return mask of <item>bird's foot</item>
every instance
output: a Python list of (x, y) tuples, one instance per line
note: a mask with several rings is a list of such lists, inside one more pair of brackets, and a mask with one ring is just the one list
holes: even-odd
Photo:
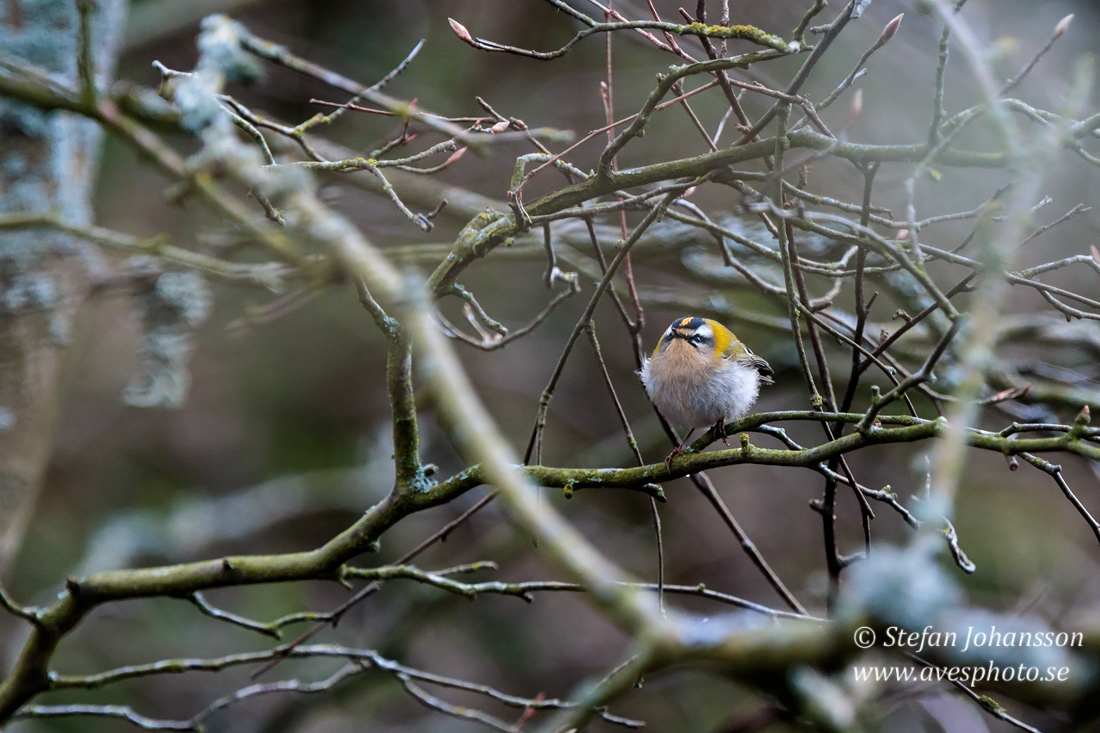
[(674, 449), (665, 460), (665, 464), (666, 468), (670, 474), (672, 473), (671, 464), (672, 460), (677, 456), (685, 453), (685, 447), (688, 443), (696, 428), (691, 428), (680, 443)]
[(684, 453), (683, 445), (675, 447), (666, 458), (664, 462), (667, 471), (670, 475), (672, 472), (671, 464), (675, 457), (676, 457)]

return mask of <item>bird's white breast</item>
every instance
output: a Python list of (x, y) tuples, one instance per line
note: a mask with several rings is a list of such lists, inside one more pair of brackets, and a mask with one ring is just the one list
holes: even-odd
[(693, 370), (673, 370), (666, 368), (660, 359), (649, 359), (644, 362), (640, 375), (650, 399), (670, 422), (689, 427), (707, 427), (721, 420), (732, 421), (745, 415), (757, 399), (760, 383), (759, 372), (749, 364), (729, 361), (715, 371), (704, 374)]

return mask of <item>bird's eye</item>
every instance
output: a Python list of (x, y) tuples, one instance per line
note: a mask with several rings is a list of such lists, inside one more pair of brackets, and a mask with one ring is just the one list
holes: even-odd
[(703, 343), (705, 339), (701, 334), (695, 334), (690, 337), (690, 340), (692, 343), (699, 344)]

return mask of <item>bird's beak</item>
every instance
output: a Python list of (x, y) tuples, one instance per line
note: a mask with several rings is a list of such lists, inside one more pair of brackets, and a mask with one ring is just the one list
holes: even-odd
[(676, 340), (686, 340), (686, 335), (678, 330), (674, 330), (663, 337), (664, 348), (668, 348), (672, 347)]

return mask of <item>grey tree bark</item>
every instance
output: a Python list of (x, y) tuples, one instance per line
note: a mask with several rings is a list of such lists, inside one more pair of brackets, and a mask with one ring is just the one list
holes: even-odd
[[(56, 420), (60, 409), (65, 356), (77, 315), (103, 265), (94, 247), (49, 230), (0, 231), (0, 571), (10, 564), (17, 552), (41, 488), (50, 457)], [(0, 213), (53, 211), (72, 223), (85, 224), (92, 221), (92, 195), (102, 135), (96, 124), (65, 112), (43, 112), (9, 100), (0, 100)], [(35, 65), (69, 86), (78, 86), (78, 62), (83, 48), (79, 7), (85, 0), (4, 0), (0, 5), (0, 64), (5, 56)], [(85, 36), (100, 90), (113, 74), (125, 14), (126, 0), (86, 0), (90, 22)]]

